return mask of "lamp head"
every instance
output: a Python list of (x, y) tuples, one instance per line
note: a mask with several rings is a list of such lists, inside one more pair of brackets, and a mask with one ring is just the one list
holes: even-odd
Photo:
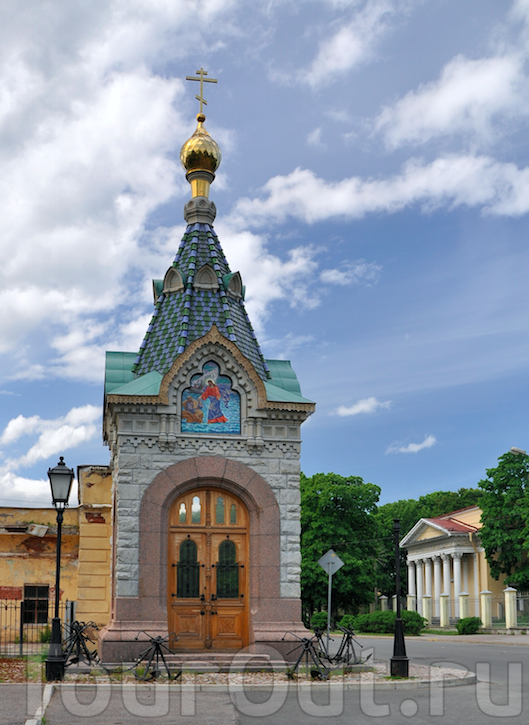
[(74, 477), (74, 471), (65, 465), (62, 455), (59, 462), (56, 467), (48, 469), (48, 475), (50, 482), (53, 504), (56, 509), (63, 509), (67, 506), (72, 484)]

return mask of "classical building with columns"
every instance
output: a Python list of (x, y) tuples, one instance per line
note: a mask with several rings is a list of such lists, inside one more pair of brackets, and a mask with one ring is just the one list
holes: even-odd
[[(493, 601), (503, 600), (504, 576), (497, 580), (492, 578), (479, 535), (481, 525), (481, 510), (477, 505), (432, 518), (421, 518), (401, 541), (401, 547), (407, 550), (408, 576), (408, 609), (413, 609), (430, 619), (441, 618), (442, 598), (446, 598), (450, 620), (463, 616), (480, 616), (479, 604), (482, 593), (488, 593)], [(461, 606), (468, 609), (465, 613), (460, 611)]]

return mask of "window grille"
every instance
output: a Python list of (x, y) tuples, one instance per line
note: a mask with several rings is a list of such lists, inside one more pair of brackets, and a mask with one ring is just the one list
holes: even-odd
[(226, 540), (219, 545), (219, 560), (217, 564), (217, 598), (221, 599), (232, 598), (238, 598), (239, 594), (239, 565), (236, 561), (236, 546), (232, 541)]
[(197, 561), (197, 548), (196, 543), (189, 539), (181, 543), (179, 551), (180, 555), (180, 560), (177, 565), (177, 598), (199, 598), (199, 565)]

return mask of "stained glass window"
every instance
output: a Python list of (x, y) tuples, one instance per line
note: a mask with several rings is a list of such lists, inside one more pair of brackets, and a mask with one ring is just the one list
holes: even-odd
[(232, 504), (231, 508), (230, 509), (230, 524), (236, 524), (237, 522), (237, 513), (235, 504)]
[(180, 559), (177, 565), (177, 598), (199, 598), (199, 565), (197, 561), (197, 548), (196, 543), (189, 539), (181, 543), (179, 552), (180, 554)]
[(201, 520), (201, 506), (200, 499), (198, 496), (194, 496), (192, 502), (191, 523), (196, 523), (200, 524)]
[(216, 513), (215, 518), (216, 524), (225, 524), (225, 508), (224, 501), (223, 497), (219, 496), (218, 495), (216, 505)]
[(224, 540), (219, 547), (219, 560), (217, 564), (217, 596), (219, 599), (232, 598), (238, 598), (239, 594), (239, 566), (236, 560), (236, 546), (231, 540)]
[(186, 507), (185, 503), (181, 503), (179, 511), (179, 522), (182, 523), (186, 523)]

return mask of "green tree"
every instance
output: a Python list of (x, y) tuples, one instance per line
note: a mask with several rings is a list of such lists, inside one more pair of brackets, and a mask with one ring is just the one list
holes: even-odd
[(328, 576), (317, 562), (329, 548), (333, 548), (344, 562), (342, 569), (333, 576), (333, 613), (339, 608), (348, 611), (357, 611), (359, 605), (373, 601), (374, 571), (372, 559), (373, 547), (377, 532), (374, 514), (380, 493), (380, 488), (357, 477), (343, 477), (332, 473), (326, 474), (320, 473), (308, 478), (301, 474), (301, 500), (302, 596), (305, 619), (309, 618), (313, 611), (326, 608)]
[(482, 493), (479, 503), (482, 509), (482, 527), (479, 534), (492, 575), (497, 580), (502, 573), (507, 574), (506, 583), (524, 590), (529, 589), (529, 563), (527, 559), (528, 529), (529, 463), (529, 455), (516, 455), (509, 452), (498, 458), (498, 467), (487, 470), (487, 478), (478, 483)]

